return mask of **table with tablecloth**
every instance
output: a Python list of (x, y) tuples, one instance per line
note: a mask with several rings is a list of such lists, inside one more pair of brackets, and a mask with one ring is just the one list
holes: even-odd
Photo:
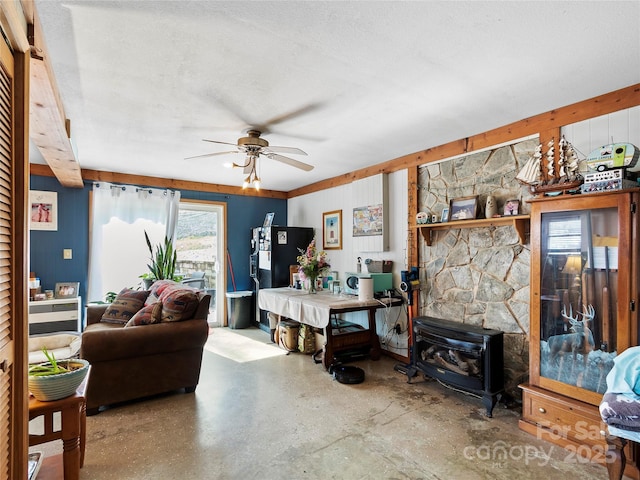
[[(378, 337), (376, 332), (375, 313), (377, 309), (400, 305), (402, 301), (396, 298), (386, 298), (361, 301), (357, 296), (344, 294), (334, 294), (328, 291), (313, 293), (288, 287), (259, 289), (258, 300), (259, 308), (276, 314), (323, 330), (326, 343), (324, 347), (323, 365), (327, 368), (333, 363), (335, 354), (339, 351), (359, 347), (370, 346), (369, 356), (375, 360), (380, 359), (381, 349)], [(360, 331), (336, 335), (331, 325), (332, 315), (359, 311), (368, 311), (368, 328)]]

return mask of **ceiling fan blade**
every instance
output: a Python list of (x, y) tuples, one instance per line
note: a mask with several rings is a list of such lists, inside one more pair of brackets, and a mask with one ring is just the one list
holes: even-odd
[(237, 146), (237, 144), (236, 143), (232, 143), (220, 141), (213, 140), (203, 139), (203, 141), (214, 143), (222, 144), (224, 145), (228, 145)]
[(273, 146), (269, 145), (268, 147), (263, 148), (263, 151), (266, 151), (266, 153), (272, 152), (277, 153), (287, 153), (292, 154), (307, 155), (307, 153), (302, 150), (298, 148), (293, 147), (277, 146)]
[(313, 111), (320, 107), (320, 103), (311, 103), (310, 104), (303, 106), (293, 110), (273, 117), (264, 122), (263, 126), (267, 128), (270, 126), (278, 124), (303, 115)]
[(219, 155), (232, 154), (236, 154), (239, 152), (237, 151), (228, 151), (224, 152), (220, 152), (212, 153), (202, 155), (187, 157), (186, 156), (185, 160), (192, 159), (210, 157)]
[(274, 153), (264, 153), (269, 158), (289, 165), (303, 170), (305, 171), (309, 171), (313, 170), (313, 166), (288, 157), (284, 156)]

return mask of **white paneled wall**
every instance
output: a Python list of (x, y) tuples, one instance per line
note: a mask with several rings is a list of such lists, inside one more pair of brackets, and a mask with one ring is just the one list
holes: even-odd
[(585, 158), (594, 150), (602, 146), (613, 143), (630, 143), (640, 148), (640, 106), (623, 110), (566, 126), (561, 129), (562, 134), (574, 147), (578, 153), (580, 158)]
[[(407, 250), (408, 200), (407, 186), (408, 176), (406, 169), (387, 175), (388, 189), (388, 198), (384, 214), (387, 220), (388, 234), (388, 251), (366, 252), (362, 251), (352, 235), (353, 227), (353, 208), (374, 204), (368, 185), (381, 184), (376, 175), (369, 183), (364, 180), (294, 198), (288, 200), (288, 225), (295, 226), (314, 227), (319, 247), (322, 241), (322, 213), (342, 209), (342, 240), (343, 246), (342, 250), (329, 250), (328, 255), (332, 269), (338, 271), (340, 279), (344, 281), (346, 272), (355, 272), (357, 257), (393, 261), (393, 283), (396, 288), (400, 285), (400, 271), (409, 269), (406, 263)], [(380, 309), (376, 317), (376, 328), (381, 340), (383, 349), (402, 356), (408, 357), (407, 320), (404, 308), (396, 307), (388, 310)], [(349, 315), (349, 321), (354, 321), (365, 325), (367, 320), (366, 315), (360, 312)], [(400, 325), (403, 333), (399, 335), (392, 332), (396, 322)]]
[(383, 235), (361, 236), (353, 237), (355, 251), (365, 254), (369, 257), (374, 254), (389, 250), (388, 229), (388, 177), (385, 173), (352, 182), (353, 196), (354, 202), (353, 208), (358, 208), (381, 205), (383, 206)]
[(361, 238), (377, 238), (375, 237), (353, 237), (353, 208), (380, 203), (371, 191), (375, 189), (382, 193), (381, 175), (371, 177), (370, 182), (365, 182), (366, 179), (337, 187), (293, 198), (288, 201), (288, 226), (315, 227), (318, 244), (321, 247), (322, 235), (322, 214), (327, 211), (342, 210), (342, 250), (328, 250), (332, 270), (337, 270), (342, 276), (346, 272), (355, 272), (357, 257), (370, 258), (377, 260), (393, 260), (394, 286), (398, 286), (400, 282), (400, 271), (408, 269), (406, 264), (408, 203), (407, 182), (407, 170), (387, 174), (388, 190), (387, 206), (384, 213), (387, 220), (388, 234), (388, 251), (382, 251), (379, 247), (372, 248), (370, 243), (360, 242)]

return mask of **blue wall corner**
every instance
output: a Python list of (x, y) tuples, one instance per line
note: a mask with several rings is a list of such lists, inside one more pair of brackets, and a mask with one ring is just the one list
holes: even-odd
[[(31, 175), (30, 180), (30, 190), (54, 191), (58, 193), (58, 231), (30, 231), (30, 270), (40, 278), (42, 290), (54, 288), (57, 282), (80, 282), (79, 293), (82, 297), (84, 305), (88, 301), (105, 300), (96, 298), (86, 299), (86, 293), (88, 270), (89, 246), (89, 197), (93, 182), (85, 182), (84, 188), (67, 188), (60, 185), (56, 178)], [(250, 237), (251, 228), (262, 225), (267, 212), (275, 212), (275, 223), (286, 225), (287, 213), (287, 200), (211, 193), (185, 190), (181, 192), (181, 198), (191, 200), (202, 200), (219, 202), (227, 204), (227, 244), (228, 254), (231, 261), (227, 268), (227, 290), (232, 291), (234, 287), (230, 269), (232, 265), (236, 290), (250, 290), (254, 287), (249, 274)], [(72, 249), (73, 257), (70, 261), (63, 259), (63, 249)]]

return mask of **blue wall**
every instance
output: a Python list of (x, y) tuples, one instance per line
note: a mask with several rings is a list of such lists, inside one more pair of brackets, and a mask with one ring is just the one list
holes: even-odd
[[(93, 182), (86, 182), (83, 189), (61, 187), (56, 178), (31, 175), (30, 180), (30, 190), (58, 191), (58, 231), (30, 231), (30, 270), (40, 278), (42, 289), (54, 289), (56, 282), (80, 282), (80, 293), (84, 302), (104, 299), (86, 299), (86, 292), (88, 268), (89, 234), (89, 195)], [(237, 290), (250, 290), (254, 287), (249, 275), (250, 233), (251, 227), (262, 226), (266, 212), (275, 212), (274, 224), (286, 225), (287, 213), (287, 200), (192, 191), (181, 191), (181, 198), (185, 199), (223, 202), (227, 204), (227, 245), (232, 265)], [(63, 251), (66, 247), (73, 250), (73, 259), (63, 260)], [(234, 290), (228, 265), (227, 272), (227, 289)]]

